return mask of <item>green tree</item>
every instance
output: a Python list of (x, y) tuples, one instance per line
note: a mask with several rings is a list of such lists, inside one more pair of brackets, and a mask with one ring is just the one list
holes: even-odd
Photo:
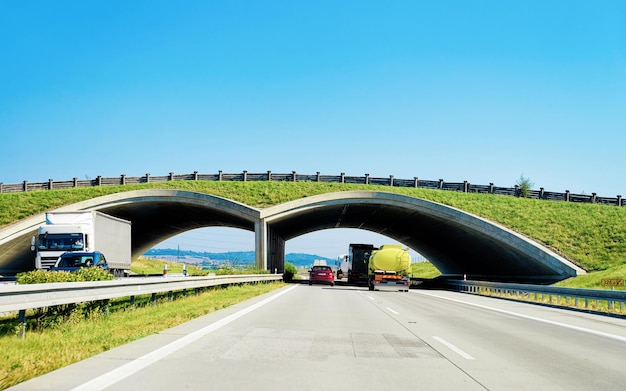
[(519, 191), (518, 195), (525, 198), (529, 196), (529, 193), (533, 186), (534, 186), (534, 182), (533, 182), (527, 177), (525, 177), (522, 173), (516, 183), (518, 187)]

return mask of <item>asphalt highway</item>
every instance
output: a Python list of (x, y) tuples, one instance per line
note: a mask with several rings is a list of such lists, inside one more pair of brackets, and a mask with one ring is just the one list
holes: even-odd
[(12, 390), (339, 390), (407, 389), (448, 390), (623, 390), (626, 384), (626, 320), (466, 294), (431, 290), (413, 290), (409, 292), (369, 291), (362, 287), (308, 285), (296, 284), (197, 319), (185, 324), (115, 349), (16, 386)]

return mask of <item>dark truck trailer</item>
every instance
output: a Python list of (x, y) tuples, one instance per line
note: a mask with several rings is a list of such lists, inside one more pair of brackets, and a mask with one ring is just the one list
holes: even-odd
[(349, 256), (348, 284), (368, 284), (369, 264), (369, 258), (373, 251), (378, 248), (370, 244), (349, 244)]

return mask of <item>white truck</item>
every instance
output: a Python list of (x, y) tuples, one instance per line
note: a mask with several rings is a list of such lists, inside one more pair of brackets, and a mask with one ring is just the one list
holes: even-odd
[(337, 264), (337, 279), (341, 280), (343, 278), (348, 275), (348, 271), (350, 270), (350, 265), (351, 265), (348, 254), (345, 254), (338, 257)]
[(76, 251), (88, 252), (99, 251), (105, 255), (109, 265), (109, 269), (115, 276), (120, 277), (129, 274), (131, 263), (131, 222), (96, 211), (65, 212), (46, 213), (46, 222), (38, 228), (38, 235), (32, 239), (31, 250), (36, 251), (35, 262), (36, 269), (42, 269), (46, 270), (53, 266), (62, 253)]

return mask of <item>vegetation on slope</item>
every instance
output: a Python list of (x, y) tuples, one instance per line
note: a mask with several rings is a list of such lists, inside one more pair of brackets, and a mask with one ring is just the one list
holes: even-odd
[[(143, 257), (139, 257), (138, 259), (133, 261), (131, 267), (131, 273), (139, 275), (149, 275), (162, 274), (164, 265), (167, 265), (167, 274), (183, 274), (185, 264), (158, 259), (151, 259)], [(251, 274), (268, 274), (268, 271), (264, 269), (259, 269), (253, 266), (237, 267), (221, 266), (212, 271), (204, 270), (197, 266), (191, 265), (185, 265), (187, 276), (205, 276), (211, 273), (218, 275)]]
[(484, 194), (454, 192), (429, 189), (392, 187), (386, 186), (307, 182), (228, 182), (206, 181), (173, 181), (169, 182), (119, 186), (107, 186), (21, 193), (0, 194), (0, 226), (58, 207), (103, 195), (140, 189), (158, 188), (187, 190), (223, 197), (255, 207), (262, 208), (305, 197), (331, 192), (355, 190), (385, 191), (421, 198), (457, 208), (500, 224), (544, 244), (589, 271), (603, 270), (626, 263), (626, 208), (611, 206), (550, 201)]
[(432, 279), (437, 277), (441, 275), (441, 272), (430, 262), (420, 262), (411, 264), (411, 275), (413, 278)]
[(570, 278), (559, 282), (553, 285), (564, 287), (574, 288), (621, 290), (626, 290), (626, 286), (619, 286), (615, 287), (607, 286), (602, 286), (602, 279), (623, 279), (626, 275), (626, 263), (624, 263), (604, 270), (598, 271), (575, 277)]

